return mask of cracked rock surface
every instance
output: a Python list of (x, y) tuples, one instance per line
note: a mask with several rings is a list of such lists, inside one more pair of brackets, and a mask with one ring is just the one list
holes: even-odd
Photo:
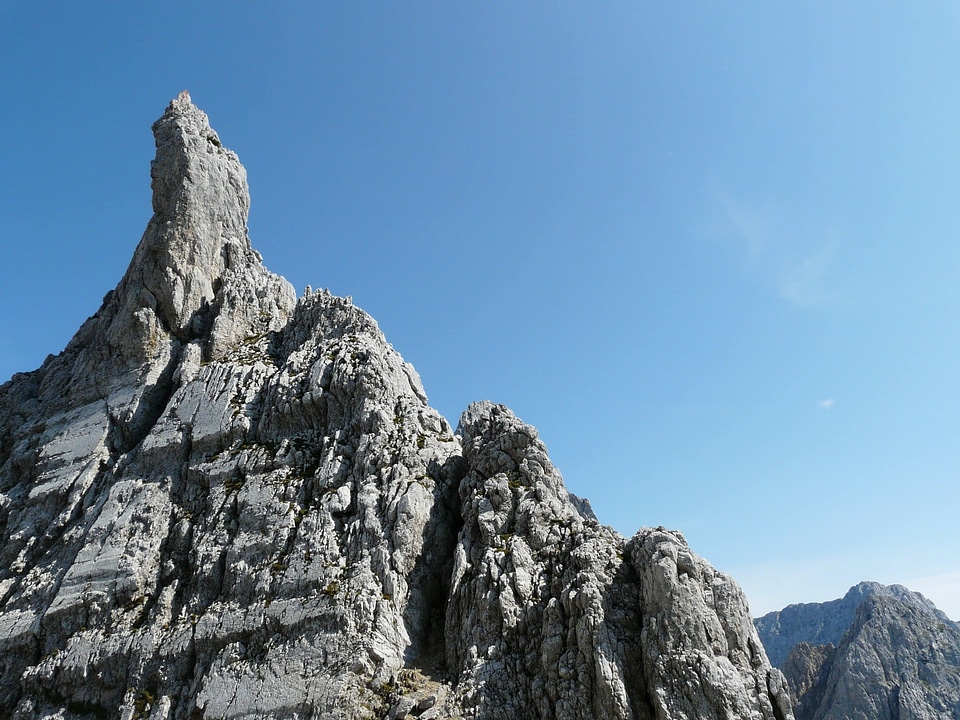
[(767, 662), (739, 587), (692, 552), (679, 532), (645, 528), (629, 541), (597, 522), (587, 502), (568, 494), (535, 430), (498, 404), (476, 403), (466, 410), (456, 431), (429, 405), (418, 375), (386, 341), (374, 320), (347, 300), (311, 290), (298, 300), (289, 283), (264, 268), (246, 233), (248, 194), (244, 169), (184, 92), (153, 126), (158, 152), (151, 169), (154, 213), (124, 277), (61, 353), (0, 387), (0, 715), (25, 720), (260, 718), (585, 718), (786, 720), (793, 717), (783, 676)]

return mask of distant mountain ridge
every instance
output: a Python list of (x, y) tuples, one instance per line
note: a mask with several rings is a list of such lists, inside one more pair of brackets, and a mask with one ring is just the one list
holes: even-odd
[(946, 619), (946, 615), (939, 611), (932, 602), (919, 593), (914, 592), (901, 585), (884, 585), (874, 582), (864, 581), (850, 588), (842, 598), (820, 603), (791, 604), (782, 610), (768, 613), (754, 620), (771, 663), (776, 666), (781, 666), (792, 648), (800, 642), (838, 645), (842, 637), (853, 622), (859, 605), (869, 596), (889, 596), (912, 600)]
[(795, 700), (796, 720), (960, 720), (960, 627), (925, 597), (902, 586), (863, 582), (850, 589), (843, 598), (829, 602), (792, 605), (754, 620), (771, 661), (783, 670)]

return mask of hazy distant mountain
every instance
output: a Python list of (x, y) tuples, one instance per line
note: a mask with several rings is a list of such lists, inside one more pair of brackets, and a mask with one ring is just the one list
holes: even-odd
[(754, 620), (771, 663), (778, 667), (782, 665), (791, 649), (800, 642), (837, 645), (844, 634), (853, 622), (858, 606), (870, 595), (881, 595), (909, 599), (946, 618), (932, 603), (920, 594), (911, 591), (900, 585), (887, 586), (873, 582), (862, 582), (848, 590), (843, 598), (821, 603), (792, 604), (780, 611), (771, 612)]
[(923, 596), (898, 585), (886, 586), (875, 583), (861, 583), (853, 588), (841, 599), (828, 602), (792, 605), (754, 621), (772, 661), (783, 670), (797, 703), (794, 709), (798, 720), (960, 720), (960, 628)]

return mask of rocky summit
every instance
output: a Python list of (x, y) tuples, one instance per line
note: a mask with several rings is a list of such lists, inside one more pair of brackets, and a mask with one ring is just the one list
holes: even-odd
[(39, 719), (388, 718), (786, 720), (793, 717), (785, 680), (768, 662), (738, 585), (690, 551), (681, 533), (660, 528), (641, 530), (629, 541), (596, 521), (586, 504), (568, 493), (535, 430), (503, 406), (481, 401), (466, 408), (455, 431), (428, 403), (419, 376), (384, 339), (374, 320), (346, 299), (308, 290), (300, 299), (285, 280), (265, 269), (247, 234), (248, 192), (244, 169), (184, 92), (153, 126), (157, 150), (152, 166), (153, 214), (123, 278), (62, 352), (33, 372), (16, 375), (0, 389), (0, 718)]
[(771, 655), (784, 672), (796, 702), (796, 720), (960, 720), (960, 628), (923, 596), (901, 586), (864, 582), (850, 589), (843, 598), (829, 602), (792, 605), (757, 619), (756, 626)]

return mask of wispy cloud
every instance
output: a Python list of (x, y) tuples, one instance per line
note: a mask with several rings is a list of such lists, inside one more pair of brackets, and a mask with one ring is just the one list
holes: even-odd
[(819, 408), (823, 410), (830, 410), (835, 403), (834, 399), (830, 398), (824, 399), (819, 401), (818, 404)]
[(834, 233), (823, 228), (813, 233), (800, 218), (788, 218), (777, 206), (759, 204), (739, 199), (727, 193), (718, 193), (717, 198), (721, 209), (723, 234), (731, 237), (742, 255), (745, 272), (771, 287), (781, 298), (798, 307), (811, 307), (829, 304), (834, 299), (827, 283), (836, 264), (837, 242)]
[(800, 260), (794, 267), (790, 268), (779, 278), (778, 289), (782, 297), (797, 306), (806, 307), (823, 304), (830, 299), (826, 286), (825, 281), (834, 258), (834, 248), (831, 244)]
[(761, 210), (750, 204), (740, 202), (726, 194), (720, 194), (720, 201), (727, 219), (732, 225), (737, 234), (739, 241), (743, 243), (745, 254), (745, 261), (749, 264), (755, 263), (768, 251), (772, 234), (769, 224), (770, 211)]

